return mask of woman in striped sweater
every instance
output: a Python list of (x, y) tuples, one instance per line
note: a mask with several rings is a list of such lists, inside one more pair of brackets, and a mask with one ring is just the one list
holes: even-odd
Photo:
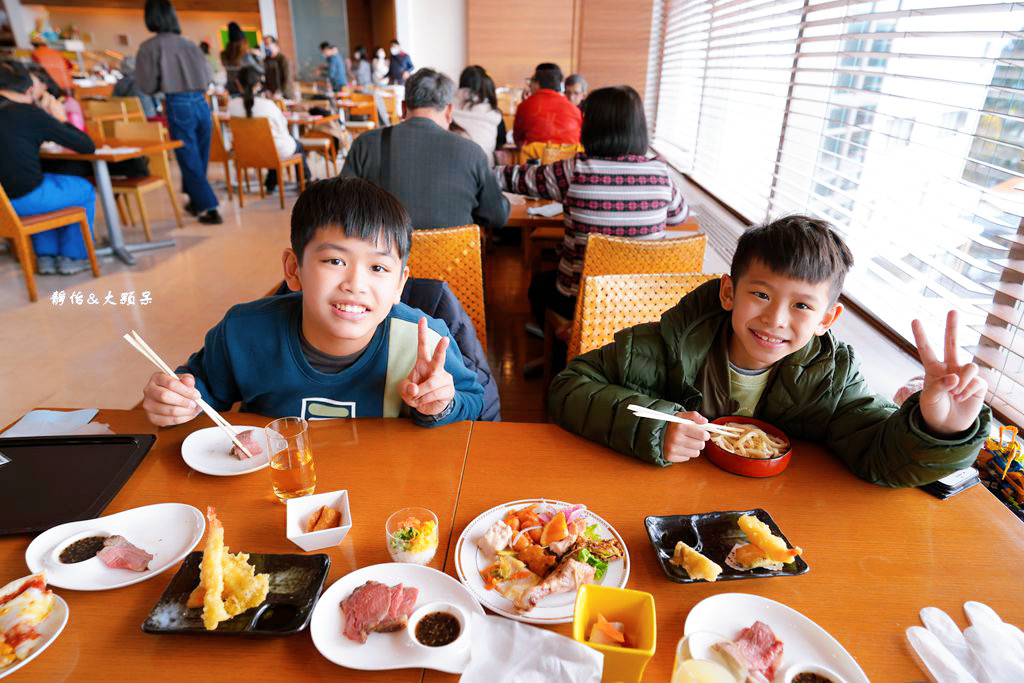
[(535, 318), (543, 326), (544, 310), (549, 307), (568, 322), (573, 316), (588, 235), (592, 233), (647, 239), (662, 239), (667, 225), (683, 224), (688, 214), (687, 203), (673, 182), (664, 162), (647, 156), (648, 136), (642, 101), (636, 91), (627, 85), (596, 89), (582, 102), (583, 118), (581, 141), (585, 152), (572, 158), (547, 165), (498, 166), (495, 170), (501, 189), (515, 193), (561, 201), (564, 209), (565, 237), (559, 249), (558, 270), (539, 273), (531, 282), (529, 296)]

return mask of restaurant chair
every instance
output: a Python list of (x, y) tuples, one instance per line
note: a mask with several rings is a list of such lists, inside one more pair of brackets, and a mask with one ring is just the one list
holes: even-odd
[[(152, 241), (152, 233), (143, 195), (156, 190), (165, 189), (168, 194), (178, 227), (183, 227), (181, 209), (173, 186), (168, 151), (163, 150), (147, 156), (149, 163), (149, 175), (143, 177), (111, 178), (114, 195), (119, 199), (123, 197), (126, 212), (130, 222), (134, 225), (134, 219), (131, 215), (129, 197), (134, 197), (137, 204), (147, 241)], [(158, 122), (138, 121), (119, 121), (114, 123), (114, 135), (117, 140), (148, 142), (164, 142), (168, 138), (164, 128)]]
[(114, 84), (104, 84), (93, 86), (82, 86), (74, 85), (72, 89), (73, 98), (83, 103), (83, 98), (96, 97), (109, 97), (113, 95)]
[(125, 105), (122, 100), (112, 98), (104, 100), (85, 100), (81, 102), (84, 116), (87, 122), (98, 123), (104, 139), (114, 137), (114, 124), (118, 121), (129, 121)]
[(307, 130), (305, 134), (300, 138), (300, 142), (307, 151), (316, 153), (323, 157), (325, 161), (325, 169), (331, 177), (338, 175), (338, 165), (337, 158), (338, 154), (335, 137), (322, 131), (312, 130)]
[[(700, 272), (703, 267), (703, 261), (707, 237), (702, 234), (678, 239), (644, 240), (595, 234), (591, 234), (588, 239), (581, 275), (581, 287), (587, 277), (602, 275), (622, 275), (652, 273)], [(548, 309), (545, 313), (543, 369), (544, 386), (548, 385), (552, 376), (554, 355), (554, 340), (560, 328), (564, 328), (567, 321)], [(577, 296), (576, 308), (571, 325), (566, 358), (570, 360), (580, 354), (582, 296)]]
[(388, 116), (389, 121), (389, 125), (393, 125), (398, 124), (401, 120), (401, 113), (397, 104), (399, 100), (394, 95), (382, 94), (381, 98)]
[(78, 223), (82, 231), (93, 275), (98, 278), (100, 273), (85, 208), (81, 207), (70, 207), (46, 213), (27, 216), (19, 216), (14, 209), (4, 189), (0, 185), (0, 238), (6, 238), (13, 241), (15, 253), (22, 266), (30, 301), (34, 302), (38, 299), (35, 281), (35, 255), (31, 243), (30, 236), (48, 230)]
[(209, 160), (212, 163), (223, 162), (228, 200), (232, 200), (232, 184), (230, 174), (230, 167), (229, 163), (232, 158), (232, 152), (225, 145), (222, 123), (213, 115)]
[[(347, 111), (345, 127), (355, 135), (380, 127), (380, 122), (375, 99), (373, 94), (353, 92), (348, 98), (354, 103)], [(367, 120), (354, 121), (350, 119), (354, 116), (367, 117)]]
[(641, 274), (628, 274), (587, 276), (581, 285), (577, 315), (580, 321), (578, 348), (579, 353), (585, 353), (602, 347), (613, 341), (616, 332), (638, 324), (660, 320), (661, 315), (678, 303), (681, 298), (705, 282), (719, 278), (720, 274), (700, 273)]
[(474, 325), (482, 348), (486, 351), (487, 344), (480, 229), (476, 224), (468, 226), (414, 230), (412, 234), (408, 264), (412, 277), (434, 279), (447, 282), (451, 290), (459, 300)]
[(518, 163), (525, 164), (532, 160), (538, 160), (543, 165), (554, 163), (558, 161), (571, 158), (584, 151), (583, 146), (577, 143), (563, 144), (552, 142), (531, 142), (520, 147)]
[[(263, 118), (230, 117), (229, 122), (233, 143), (233, 154), (236, 172), (239, 178), (239, 206), (243, 207), (244, 197), (241, 186), (241, 176), (251, 168), (258, 169), (275, 169), (277, 173), (281, 209), (285, 209), (285, 169), (291, 167), (298, 179), (300, 194), (305, 188), (305, 178), (302, 166), (302, 154), (296, 154), (284, 159), (278, 156), (271, 132), (269, 119)], [(261, 198), (266, 197), (262, 180), (259, 176), (257, 181)]]

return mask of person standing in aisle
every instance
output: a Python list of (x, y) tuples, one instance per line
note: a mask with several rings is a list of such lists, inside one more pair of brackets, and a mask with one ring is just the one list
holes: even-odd
[(407, 53), (402, 49), (396, 38), (390, 42), (390, 53), (391, 55), (388, 74), (389, 80), (392, 85), (404, 85), (406, 79), (412, 74), (414, 67), (411, 59)]
[(181, 37), (177, 16), (170, 0), (145, 0), (145, 22), (148, 29), (156, 35), (141, 44), (136, 59), (136, 80), (141, 90), (146, 94), (164, 93), (167, 119), (171, 137), (185, 144), (174, 151), (181, 169), (184, 187), (189, 199), (186, 209), (205, 224), (222, 224), (223, 220), (218, 211), (218, 201), (206, 177), (212, 129), (212, 115), (203, 93), (212, 79), (208, 63), (197, 45)]

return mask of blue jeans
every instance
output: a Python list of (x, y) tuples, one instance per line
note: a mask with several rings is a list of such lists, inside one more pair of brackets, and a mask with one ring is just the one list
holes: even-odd
[[(43, 173), (43, 182), (26, 195), (10, 200), (15, 212), (20, 216), (34, 215), (71, 207), (81, 206), (85, 208), (91, 235), (94, 220), (95, 206), (95, 189), (86, 179), (77, 176)], [(89, 257), (79, 225), (77, 223), (31, 235), (34, 250), (37, 256), (63, 256), (70, 259), (83, 260)]]
[(201, 92), (192, 90), (191, 92), (168, 94), (166, 98), (166, 107), (169, 130), (172, 138), (183, 142), (184, 146), (175, 150), (182, 176), (185, 191), (188, 195), (194, 210), (200, 212), (217, 208), (218, 201), (206, 177), (212, 129), (211, 112)]

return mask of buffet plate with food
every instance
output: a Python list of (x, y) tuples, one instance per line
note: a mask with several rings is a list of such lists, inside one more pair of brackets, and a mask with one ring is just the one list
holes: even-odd
[(254, 472), (265, 468), (269, 465), (267, 441), (262, 428), (249, 426), (233, 426), (235, 433), (240, 435), (252, 432), (251, 437), (243, 439), (243, 443), (253, 451), (253, 444), (260, 452), (253, 452), (253, 458), (238, 457), (236, 448), (221, 428), (215, 427), (200, 429), (192, 433), (183, 441), (181, 449), (183, 460), (193, 469), (204, 474), (215, 476), (234, 476)]

